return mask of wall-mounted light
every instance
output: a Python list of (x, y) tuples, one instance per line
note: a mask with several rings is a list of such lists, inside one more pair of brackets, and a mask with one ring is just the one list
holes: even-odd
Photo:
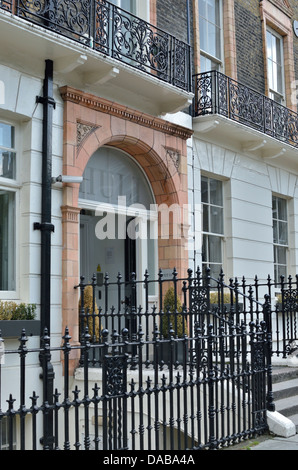
[(59, 183), (82, 183), (83, 181), (83, 177), (75, 176), (60, 175), (57, 177), (52, 177), (52, 184)]

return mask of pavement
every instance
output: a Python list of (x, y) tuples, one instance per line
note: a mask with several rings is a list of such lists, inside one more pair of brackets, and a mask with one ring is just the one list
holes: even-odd
[(275, 436), (277, 437), (270, 437), (262, 442), (261, 442), (256, 445), (251, 447), (251, 450), (259, 450), (263, 451), (278, 450), (284, 451), (289, 450), (294, 450), (298, 451), (298, 434), (297, 434), (292, 437), (286, 438)]
[[(282, 437), (268, 432), (267, 434), (248, 440), (227, 449), (228, 450), (238, 450), (267, 451), (276, 450), (280, 451), (287, 450), (298, 450), (298, 434), (293, 435), (290, 437)], [(296, 368), (292, 367), (273, 367), (274, 391), (278, 390), (278, 383), (288, 383), (284, 381), (290, 380), (288, 382), (293, 384), (290, 386), (296, 388), (295, 395), (297, 397), (297, 386), (295, 381), (298, 377), (297, 358), (295, 354)], [(295, 416), (290, 418), (296, 426), (296, 432), (298, 432), (298, 422), (294, 421)], [(291, 394), (290, 398), (292, 407), (293, 404), (293, 397)]]
[(239, 451), (239, 450), (262, 451), (275, 451), (273, 450), (281, 451), (288, 450), (292, 451), (294, 450), (298, 451), (298, 434), (291, 437), (285, 438), (268, 434), (260, 436), (230, 447), (224, 450), (234, 450)]

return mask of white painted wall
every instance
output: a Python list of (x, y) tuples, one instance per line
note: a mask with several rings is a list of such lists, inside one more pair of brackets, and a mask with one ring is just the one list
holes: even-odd
[[(0, 120), (5, 120), (16, 126), (17, 138), (17, 178), (18, 196), (16, 229), (17, 237), (16, 241), (17, 251), (17, 283), (16, 290), (0, 297), (18, 301), (37, 304), (39, 316), (40, 292), (40, 232), (33, 229), (34, 222), (40, 222), (41, 212), (41, 185), (42, 163), (42, 130), (43, 108), (41, 104), (36, 104), (36, 96), (41, 96), (43, 92), (43, 79), (39, 79), (18, 71), (13, 68), (0, 65), (0, 79), (4, 86), (5, 93), (4, 101), (0, 106)], [(61, 336), (61, 269), (62, 247), (61, 215), (62, 195), (61, 189), (52, 188), (52, 221), (55, 226), (55, 232), (52, 236), (52, 333)], [(63, 104), (58, 90), (55, 88), (54, 96), (56, 101), (56, 108), (53, 114), (53, 175), (59, 175), (62, 171), (63, 137)]]
[[(252, 279), (257, 275), (260, 280), (266, 280), (268, 275), (273, 276), (274, 272), (273, 259), (272, 202), (272, 193), (288, 199), (289, 203), (289, 231), (290, 239), (289, 262), (289, 274), (294, 275), (298, 272), (298, 253), (297, 249), (298, 237), (298, 174), (287, 168), (286, 161), (283, 162), (283, 168), (257, 156), (245, 154), (221, 147), (210, 142), (201, 140), (196, 135), (193, 139), (193, 155), (189, 154), (188, 162), (189, 174), (189, 197), (193, 196), (193, 200), (200, 206), (200, 178), (202, 173), (223, 180), (225, 207), (224, 271), (227, 276), (237, 277), (241, 279), (243, 275), (248, 279)], [(199, 208), (196, 214), (195, 225), (197, 229), (196, 233), (197, 257), (196, 261), (199, 265), (201, 261), (200, 244), (201, 216)], [(193, 251), (190, 251), (190, 260), (194, 259)]]

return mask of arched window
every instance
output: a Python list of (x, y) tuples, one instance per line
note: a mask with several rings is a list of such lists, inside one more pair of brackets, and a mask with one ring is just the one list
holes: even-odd
[[(80, 187), (79, 198), (81, 199), (114, 205), (123, 205), (130, 206), (134, 204), (143, 205), (145, 210), (150, 210), (150, 205), (155, 203), (153, 197), (148, 181), (137, 163), (130, 158), (127, 154), (120, 150), (107, 147), (102, 147), (93, 154), (88, 163), (83, 176), (83, 182)], [(124, 200), (127, 203), (123, 204)]]
[(80, 265), (81, 274), (87, 278), (96, 271), (109, 273), (111, 279), (116, 279), (118, 273), (124, 274), (128, 281), (130, 273), (134, 272), (141, 277), (147, 269), (151, 276), (156, 275), (157, 257), (157, 227), (158, 219), (153, 194), (146, 176), (139, 165), (126, 153), (118, 149), (110, 147), (102, 147), (95, 152), (89, 160), (84, 172), (79, 194), (79, 204), (82, 209), (80, 223)]

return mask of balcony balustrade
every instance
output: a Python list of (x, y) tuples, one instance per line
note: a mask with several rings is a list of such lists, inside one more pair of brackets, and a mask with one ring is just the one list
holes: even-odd
[(0, 8), (13, 14), (18, 17), (78, 42), (85, 46), (125, 64), (147, 73), (180, 89), (189, 92), (191, 88), (190, 61), (190, 46), (158, 28), (104, 0), (37, 0), (0, 0)]
[(194, 117), (203, 116), (215, 114), (220, 115), (261, 132), (282, 142), (298, 148), (298, 114), (290, 109), (281, 105), (273, 100), (238, 82), (217, 71), (202, 73), (194, 76), (194, 91), (195, 95), (194, 108)]

